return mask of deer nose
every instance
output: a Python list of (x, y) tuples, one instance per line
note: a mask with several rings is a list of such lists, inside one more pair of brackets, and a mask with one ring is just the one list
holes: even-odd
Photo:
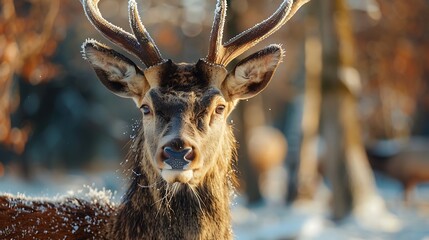
[(192, 148), (189, 147), (180, 149), (174, 149), (170, 147), (164, 147), (163, 150), (164, 156), (165, 158), (164, 163), (168, 164), (173, 169), (182, 169), (192, 161), (195, 157), (194, 153)]

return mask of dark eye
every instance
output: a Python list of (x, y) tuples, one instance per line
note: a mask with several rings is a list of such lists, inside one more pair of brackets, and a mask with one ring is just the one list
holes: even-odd
[(144, 104), (141, 106), (141, 109), (144, 115), (147, 115), (151, 113), (150, 107), (148, 105)]
[(215, 112), (218, 114), (222, 114), (224, 112), (225, 108), (225, 106), (223, 105), (218, 105), (216, 108)]

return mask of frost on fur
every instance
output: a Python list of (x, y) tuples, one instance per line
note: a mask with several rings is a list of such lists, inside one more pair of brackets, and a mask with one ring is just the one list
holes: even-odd
[(62, 196), (51, 199), (45, 198), (35, 198), (27, 197), (23, 194), (13, 195), (2, 195), (0, 198), (0, 239), (100, 239), (104, 239), (106, 235), (104, 231), (105, 227), (109, 220), (115, 206), (112, 201), (113, 195), (110, 191), (93, 189), (89, 187), (85, 187), (88, 189), (78, 191), (77, 193), (69, 196)]

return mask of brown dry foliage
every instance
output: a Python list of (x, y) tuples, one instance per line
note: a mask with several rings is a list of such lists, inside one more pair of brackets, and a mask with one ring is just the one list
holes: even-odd
[(14, 81), (21, 79), (34, 85), (49, 81), (58, 74), (58, 68), (49, 62), (49, 57), (53, 55), (60, 37), (54, 33), (56, 25), (55, 21), (59, 11), (60, 1), (39, 0), (28, 1), (1, 0), (0, 25), (0, 68), (0, 109), (0, 143), (10, 148), (18, 153), (22, 153), (31, 130), (30, 125), (17, 127), (12, 126), (10, 116), (18, 107), (20, 102), (20, 97), (19, 92), (14, 87)]
[[(418, 97), (422, 95), (427, 87), (424, 80), (429, 69), (428, 61), (429, 51), (427, 44), (429, 37), (427, 23), (429, 19), (429, 5), (427, 0), (402, 1), (398, 0), (378, 0), (382, 18), (365, 26), (356, 34), (358, 44), (357, 48), (359, 68), (367, 81), (364, 85), (364, 97), (369, 97), (373, 102), (372, 109), (368, 111), (364, 120), (367, 124), (370, 139), (406, 137), (410, 134), (411, 124), (410, 120), (417, 110)], [(359, 24), (359, 20), (354, 22)]]

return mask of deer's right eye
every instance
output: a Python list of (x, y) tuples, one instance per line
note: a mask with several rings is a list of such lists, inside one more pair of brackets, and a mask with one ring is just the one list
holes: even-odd
[(218, 105), (215, 110), (216, 113), (218, 114), (222, 114), (224, 112), (225, 108), (225, 106), (223, 105)]
[(141, 109), (144, 115), (147, 115), (151, 113), (151, 110), (149, 106), (145, 104), (144, 103), (141, 107)]

